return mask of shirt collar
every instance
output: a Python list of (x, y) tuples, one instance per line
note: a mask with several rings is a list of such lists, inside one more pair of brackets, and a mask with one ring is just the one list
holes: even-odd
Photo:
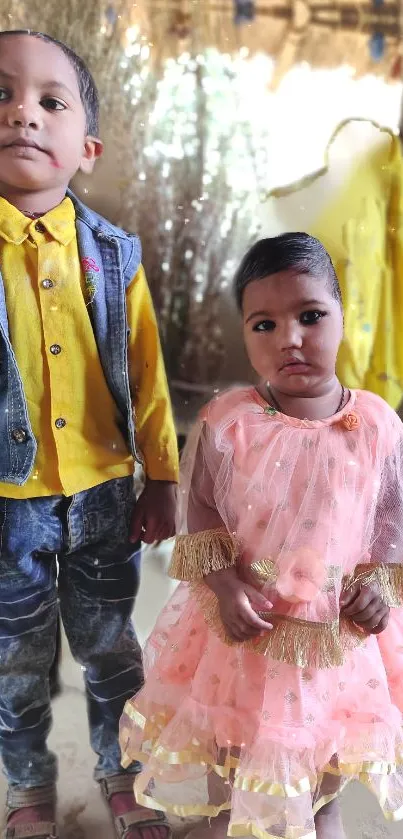
[(27, 217), (5, 199), (0, 197), (0, 237), (9, 243), (22, 244), (30, 235), (34, 240), (38, 241), (38, 232), (35, 227), (40, 222), (52, 238), (64, 245), (68, 245), (76, 235), (74, 206), (70, 198), (66, 197), (60, 204), (38, 219), (32, 219)]

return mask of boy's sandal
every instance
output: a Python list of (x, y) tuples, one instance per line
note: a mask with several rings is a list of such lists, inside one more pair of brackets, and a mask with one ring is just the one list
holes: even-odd
[(17, 824), (11, 827), (6, 828), (3, 834), (4, 839), (59, 839), (55, 823), (47, 822), (32, 822), (25, 824)]
[(8, 821), (13, 813), (28, 807), (37, 807), (43, 805), (51, 805), (56, 810), (56, 796), (55, 785), (50, 785), (25, 789), (17, 789), (9, 788), (7, 796), (7, 802), (5, 814), (5, 824), (2, 836), (3, 839), (59, 839), (56, 823), (50, 821), (34, 822), (34, 821), (23, 824), (8, 825)]
[[(121, 815), (117, 816), (111, 811), (116, 832), (118, 839), (126, 839), (130, 832), (134, 829), (140, 832), (143, 829), (155, 827), (162, 827), (166, 832), (166, 839), (172, 839), (173, 834), (171, 826), (162, 812), (146, 808), (139, 805), (136, 808)], [(133, 793), (133, 775), (121, 774), (110, 776), (100, 781), (101, 790), (110, 810), (110, 800), (112, 796), (118, 793)]]

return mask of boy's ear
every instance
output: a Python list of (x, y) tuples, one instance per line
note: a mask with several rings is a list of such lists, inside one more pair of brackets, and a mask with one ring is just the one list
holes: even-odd
[(99, 139), (88, 135), (85, 140), (84, 149), (80, 165), (79, 170), (85, 174), (90, 174), (93, 170), (96, 160), (103, 154), (103, 142)]

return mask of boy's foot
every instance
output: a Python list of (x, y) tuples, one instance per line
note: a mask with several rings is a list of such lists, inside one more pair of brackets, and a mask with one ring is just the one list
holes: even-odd
[(137, 804), (134, 794), (133, 787), (134, 777), (126, 774), (120, 774), (103, 779), (100, 783), (102, 791), (113, 816), (117, 839), (172, 839), (172, 829), (164, 815), (158, 811), (149, 809)]
[(319, 811), (315, 818), (316, 839), (345, 839), (345, 834), (342, 819), (339, 799), (335, 799)]
[(28, 837), (32, 839), (59, 839), (55, 821), (56, 802), (54, 786), (38, 787), (39, 788), (19, 789), (9, 788), (4, 830), (2, 835), (3, 839), (24, 839)]

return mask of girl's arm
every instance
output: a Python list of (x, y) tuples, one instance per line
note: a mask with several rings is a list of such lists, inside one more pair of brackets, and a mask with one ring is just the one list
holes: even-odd
[(176, 579), (196, 585), (195, 594), (201, 604), (206, 603), (206, 612), (210, 619), (213, 613), (217, 630), (217, 618), (226, 635), (237, 641), (244, 641), (272, 629), (272, 625), (261, 618), (257, 612), (267, 613), (273, 606), (258, 591), (240, 579), (237, 572), (237, 564), (241, 549), (235, 534), (235, 521), (227, 506), (222, 500), (227, 494), (231, 473), (230, 461), (215, 448), (213, 439), (205, 423), (195, 440), (194, 434), (185, 449), (182, 466), (183, 479), (180, 485), (180, 519), (172, 561), (169, 574)]
[(177, 536), (169, 574), (174, 578), (183, 581), (193, 582), (202, 580), (212, 573), (232, 569), (232, 576), (236, 577), (236, 567), (239, 549), (235, 535), (229, 530), (230, 520), (224, 505), (220, 503), (220, 487), (222, 479), (223, 458), (214, 445), (214, 439), (206, 422), (202, 422), (192, 431), (182, 456), (178, 511)]
[(373, 528), (369, 551), (370, 557), (368, 562), (357, 567), (351, 580), (351, 586), (360, 586), (363, 590), (370, 587), (381, 595), (382, 600), (385, 605), (391, 607), (401, 607), (403, 603), (403, 433), (401, 432), (393, 453), (386, 458), (382, 472), (380, 484), (373, 521)]

